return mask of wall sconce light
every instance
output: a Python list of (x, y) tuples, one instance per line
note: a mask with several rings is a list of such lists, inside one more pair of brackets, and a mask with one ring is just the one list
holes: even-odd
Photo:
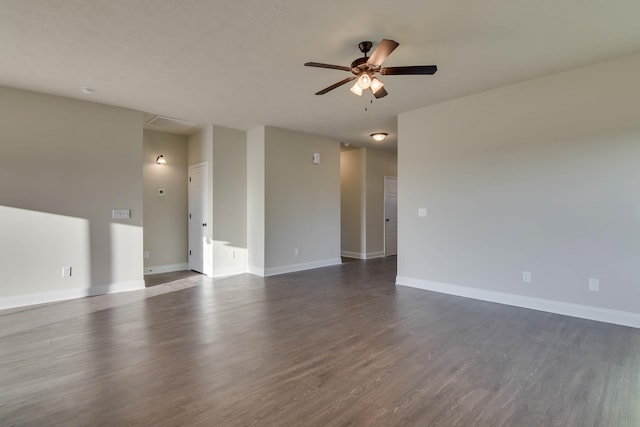
[(377, 132), (370, 135), (374, 141), (378, 142), (382, 142), (388, 135), (387, 133), (381, 132)]
[(166, 164), (167, 162), (163, 155), (161, 153), (156, 159), (156, 163), (159, 164)]

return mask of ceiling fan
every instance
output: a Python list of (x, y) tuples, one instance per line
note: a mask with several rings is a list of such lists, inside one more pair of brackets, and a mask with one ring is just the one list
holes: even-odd
[(400, 44), (393, 40), (383, 39), (371, 55), (367, 58), (367, 54), (371, 49), (373, 45), (371, 41), (362, 41), (358, 46), (364, 56), (356, 59), (352, 62), (350, 67), (313, 62), (308, 62), (304, 64), (305, 66), (340, 70), (351, 72), (353, 75), (330, 86), (315, 93), (317, 95), (321, 95), (356, 79), (356, 83), (350, 88), (351, 92), (359, 96), (362, 95), (363, 90), (370, 89), (373, 94), (376, 98), (382, 98), (389, 93), (383, 88), (384, 84), (375, 76), (376, 74), (387, 75), (433, 75), (437, 70), (437, 66), (433, 65), (390, 67), (381, 67), (382, 63)]

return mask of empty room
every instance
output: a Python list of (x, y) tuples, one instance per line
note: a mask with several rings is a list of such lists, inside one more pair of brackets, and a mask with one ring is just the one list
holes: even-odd
[(512, 2), (383, 1), (199, 0), (0, 0), (0, 389), (0, 426), (640, 426), (640, 141), (640, 4), (621, 0)]

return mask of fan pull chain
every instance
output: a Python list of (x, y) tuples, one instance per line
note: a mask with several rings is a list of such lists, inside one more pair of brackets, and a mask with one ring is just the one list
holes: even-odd
[[(364, 111), (367, 112), (368, 110), (368, 106), (365, 106), (365, 107)], [(370, 99), (370, 104), (373, 104), (373, 99)]]

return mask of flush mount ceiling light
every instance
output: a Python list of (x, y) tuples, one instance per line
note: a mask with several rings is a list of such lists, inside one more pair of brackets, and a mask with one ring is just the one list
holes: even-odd
[(388, 135), (387, 133), (381, 132), (375, 132), (377, 133), (373, 133), (370, 135), (373, 140), (377, 142), (382, 142)]
[(95, 93), (97, 91), (93, 88), (89, 87), (84, 86), (86, 87), (81, 87), (80, 90), (85, 94), (90, 95)]
[(356, 82), (350, 90), (356, 95), (361, 96), (363, 90), (370, 89), (375, 98), (382, 98), (388, 94), (384, 88), (382, 82), (375, 77), (376, 74), (385, 75), (431, 75), (437, 72), (437, 66), (433, 65), (406, 66), (396, 67), (382, 67), (381, 65), (386, 58), (400, 45), (394, 40), (383, 39), (378, 45), (371, 55), (367, 56), (373, 45), (372, 41), (364, 41), (358, 44), (360, 51), (365, 55), (354, 60), (350, 66), (345, 66), (314, 62), (308, 62), (304, 64), (305, 66), (346, 71), (354, 74), (320, 91), (316, 92), (316, 95), (322, 95), (356, 79)]
[(159, 164), (166, 164), (167, 162), (163, 155), (161, 153), (156, 159), (156, 163)]

